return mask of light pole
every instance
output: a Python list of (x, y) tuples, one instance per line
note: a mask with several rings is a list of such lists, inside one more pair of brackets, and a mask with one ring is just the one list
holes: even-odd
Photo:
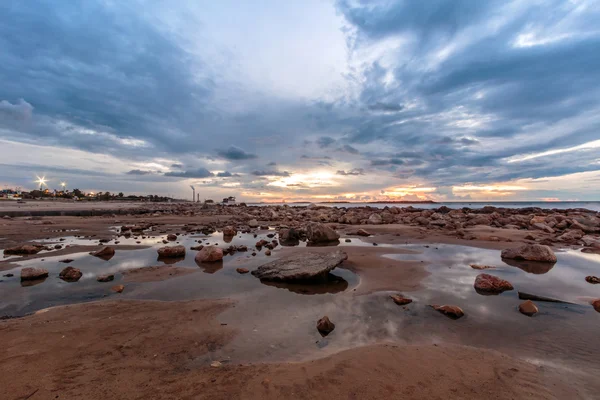
[(38, 190), (42, 191), (43, 189), (43, 185), (46, 185), (46, 180), (45, 176), (43, 177), (41, 177), (37, 176), (38, 180), (35, 182), (39, 183), (40, 187), (40, 189)]
[(67, 183), (65, 182), (61, 182), (61, 184), (63, 192), (65, 192), (66, 187)]

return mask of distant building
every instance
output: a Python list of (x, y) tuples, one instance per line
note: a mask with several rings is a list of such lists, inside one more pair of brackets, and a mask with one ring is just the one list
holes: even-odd
[(222, 199), (224, 200), (221, 202), (225, 205), (235, 205), (236, 203), (236, 198), (232, 196), (231, 196), (227, 198)]

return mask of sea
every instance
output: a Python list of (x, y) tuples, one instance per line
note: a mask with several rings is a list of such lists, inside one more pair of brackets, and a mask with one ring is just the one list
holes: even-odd
[[(443, 206), (455, 209), (466, 208), (476, 209), (488, 206), (508, 208), (519, 208), (536, 207), (544, 209), (585, 209), (597, 212), (600, 212), (600, 201), (585, 201), (545, 202), (539, 202), (447, 202), (425, 203), (362, 203), (358, 202), (346, 203), (319, 203), (317, 202), (313, 203), (320, 206), (337, 207), (341, 208), (366, 207), (382, 208), (395, 206), (398, 207), (410, 207), (424, 209), (436, 209)], [(304, 203), (246, 203), (250, 206), (281, 205), (287, 205), (293, 207), (305, 207), (312, 203)]]

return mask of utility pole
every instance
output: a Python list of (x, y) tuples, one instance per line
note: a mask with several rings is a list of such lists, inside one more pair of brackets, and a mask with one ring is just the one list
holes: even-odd
[(195, 187), (192, 185), (190, 185), (190, 186), (193, 191), (192, 202), (194, 202), (196, 197), (195, 191)]

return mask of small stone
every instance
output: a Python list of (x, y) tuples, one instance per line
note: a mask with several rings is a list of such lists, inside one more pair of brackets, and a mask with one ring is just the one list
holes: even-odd
[(267, 256), (270, 256), (271, 255), (271, 251), (268, 249), (267, 249), (264, 254)]
[(100, 275), (96, 278), (98, 282), (109, 282), (114, 280), (114, 275), (112, 274), (109, 274), (105, 275)]
[(513, 290), (514, 288), (511, 283), (507, 281), (492, 275), (486, 274), (481, 274), (476, 277), (474, 285), (476, 291), (484, 293), (494, 294), (498, 294), (509, 290)]
[(196, 263), (204, 263), (220, 261), (223, 259), (223, 251), (221, 248), (214, 246), (206, 246), (196, 254), (195, 259)]
[(484, 265), (476, 264), (471, 264), (470, 267), (477, 270), (494, 269), (497, 267)]
[(63, 280), (69, 282), (75, 282), (79, 280), (82, 276), (82, 272), (78, 269), (70, 266), (65, 268), (60, 272), (59, 277)]
[(214, 368), (220, 368), (222, 365), (223, 364), (219, 361), (215, 361), (211, 362), (210, 366)]
[(317, 325), (317, 329), (322, 336), (324, 337), (331, 333), (335, 328), (335, 324), (330, 321), (328, 317), (329, 316), (325, 316), (318, 320)]
[(346, 244), (347, 243), (351, 243), (351, 239), (345, 239)]
[(159, 259), (160, 258), (172, 258), (185, 257), (185, 253), (186, 251), (184, 246), (183, 245), (179, 245), (177, 246), (167, 246), (160, 248), (157, 250)]
[(111, 246), (106, 246), (100, 250), (90, 253), (92, 255), (103, 259), (108, 260), (114, 256), (115, 252), (114, 248), (110, 247)]
[(390, 297), (396, 304), (401, 306), (406, 305), (412, 303), (413, 300), (409, 298), (406, 298), (401, 295), (391, 295)]
[(361, 236), (367, 237), (371, 235), (369, 232), (363, 229), (359, 229), (356, 233), (356, 235)]
[(124, 290), (125, 286), (123, 285), (117, 285), (112, 287), (112, 290), (117, 293), (122, 293)]
[(526, 300), (526, 301), (520, 304), (519, 307), (519, 311), (523, 314), (528, 316), (532, 316), (536, 314), (539, 311), (537, 306), (530, 300)]
[(170, 241), (175, 241), (177, 240), (177, 236), (174, 234), (168, 234), (167, 236), (167, 240)]
[(458, 306), (446, 305), (441, 306), (437, 305), (430, 305), (433, 309), (443, 314), (452, 319), (458, 319), (464, 316), (464, 311), (459, 307)]
[(246, 268), (240, 267), (235, 270), (240, 274), (245, 274), (249, 272), (250, 271)]
[(600, 278), (599, 278), (595, 276), (588, 276), (584, 279), (589, 283), (594, 284), (600, 284)]

